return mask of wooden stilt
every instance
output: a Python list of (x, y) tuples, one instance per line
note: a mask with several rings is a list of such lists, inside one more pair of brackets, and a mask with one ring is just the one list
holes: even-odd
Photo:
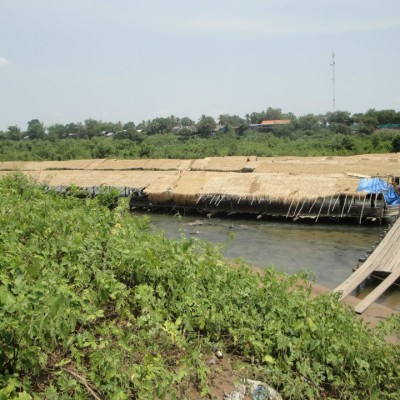
[(298, 208), (300, 201), (299, 199), (297, 203), (297, 204), (293, 213), (293, 216), (297, 215), (296, 214), (296, 212)]
[(341, 218), (343, 217), (344, 211), (346, 205), (347, 199), (347, 195), (345, 195), (345, 199), (344, 200), (342, 209), (341, 214)]
[(354, 202), (354, 196), (353, 194), (351, 201), (350, 199), (350, 204), (346, 212), (346, 215), (349, 213), (352, 206)]
[(225, 197), (224, 195), (222, 196), (221, 197), (217, 204), (216, 205), (216, 206), (220, 206), (219, 205), (223, 200)]
[(315, 222), (317, 222), (319, 218), (321, 212), (325, 201), (325, 199), (324, 197), (319, 211), (316, 219)]
[(306, 200), (304, 200), (302, 206), (301, 206), (299, 211), (297, 213), (296, 218), (298, 218), (306, 202)]
[(364, 198), (364, 200), (361, 211), (359, 222), (361, 225), (362, 219), (362, 217), (365, 204), (366, 199), (366, 195)]
[(333, 199), (333, 195), (332, 197), (331, 195), (329, 205), (328, 206), (327, 215), (329, 215), (330, 211), (331, 204)]
[(288, 218), (290, 212), (294, 199), (293, 197), (289, 207), (288, 211), (286, 215), (286, 218)]
[(310, 213), (314, 206), (317, 200), (318, 199), (315, 199), (310, 208), (308, 212), (309, 213)]

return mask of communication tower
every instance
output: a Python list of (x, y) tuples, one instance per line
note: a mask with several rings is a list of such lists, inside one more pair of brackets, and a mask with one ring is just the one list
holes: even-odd
[(336, 53), (332, 52), (332, 61), (331, 65), (332, 69), (332, 77), (333, 93), (333, 97), (332, 101), (333, 107), (333, 112), (335, 112), (336, 107), (335, 90), (335, 54)]

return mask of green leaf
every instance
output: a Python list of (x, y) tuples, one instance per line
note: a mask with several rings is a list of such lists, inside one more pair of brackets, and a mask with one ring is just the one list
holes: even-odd
[(33, 258), (32, 263), (29, 265), (27, 269), (29, 274), (33, 277), (37, 277), (39, 274), (43, 267), (44, 261), (43, 257), (39, 255), (34, 255)]
[(295, 331), (299, 331), (303, 329), (304, 327), (304, 320), (300, 319), (298, 320), (297, 320), (293, 328), (294, 328)]
[(264, 363), (265, 362), (266, 362), (270, 364), (274, 364), (275, 363), (275, 359), (271, 356), (269, 355), (265, 355), (265, 357), (264, 355), (262, 359)]
[(307, 320), (308, 325), (311, 331), (313, 332), (317, 329), (315, 324), (312, 319), (308, 317)]
[(10, 292), (6, 286), (0, 286), (0, 304), (6, 305), (10, 305), (14, 303), (15, 302), (14, 297), (11, 292)]

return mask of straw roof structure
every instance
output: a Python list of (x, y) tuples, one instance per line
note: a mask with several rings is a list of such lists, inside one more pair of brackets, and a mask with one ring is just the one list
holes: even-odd
[[(175, 202), (179, 204), (195, 204), (200, 197), (208, 195), (222, 195), (232, 197), (251, 197), (255, 199), (266, 199), (286, 204), (296, 200), (322, 198), (342, 194), (362, 196), (361, 192), (357, 192), (358, 179), (339, 174), (333, 174), (324, 176), (316, 175), (264, 174), (257, 173), (247, 174), (231, 172), (223, 173), (203, 171), (187, 171), (182, 174), (175, 171), (137, 171), (59, 170), (51, 171), (25, 171), (25, 173), (36, 181), (54, 187), (75, 185), (79, 187), (106, 186), (134, 188), (139, 189), (144, 188), (150, 203), (160, 204), (166, 202)], [(3, 171), (0, 174), (11, 173)]]
[(318, 174), (351, 173), (369, 176), (377, 176), (398, 175), (400, 164), (400, 155), (396, 153), (388, 153), (386, 154), (375, 154), (335, 157), (331, 156), (319, 157), (257, 157), (253, 156), (247, 157), (243, 156), (235, 157), (211, 157), (194, 160), (170, 159), (150, 159), (128, 160), (105, 159), (89, 160), (45, 161), (40, 162), (34, 161), (9, 161), (0, 163), (0, 170), (19, 170), (23, 171), (36, 170), (52, 170), (56, 169), (65, 170), (156, 170), (164, 171), (171, 170), (184, 171), (188, 170), (197, 171), (217, 171), (236, 172), (245, 170), (263, 173)]
[(379, 176), (384, 177), (398, 173), (400, 165), (400, 156), (397, 154), (386, 154), (384, 155), (361, 155), (345, 157), (282, 157), (260, 158), (253, 164), (255, 172), (266, 173), (271, 172), (301, 174), (322, 174), (341, 173), (370, 176)]
[[(36, 182), (47, 185), (51, 187), (62, 186), (68, 186), (75, 185), (84, 188), (95, 186), (126, 187), (129, 188), (145, 188), (161, 176), (159, 171), (107, 171), (85, 170), (80, 171), (74, 170), (55, 170), (53, 171), (23, 171), (26, 175), (30, 177)], [(176, 171), (163, 171), (163, 174), (166, 179), (170, 176), (172, 177), (176, 175)], [(10, 171), (1, 171), (0, 176), (12, 172)]]
[(0, 164), (0, 175), (12, 171), (19, 170), (41, 183), (51, 186), (69, 186), (73, 184), (79, 187), (108, 186), (144, 189), (150, 203), (160, 204), (168, 202), (182, 205), (195, 204), (203, 197), (216, 195), (229, 197), (261, 199), (289, 204), (295, 201), (312, 200), (341, 195), (363, 198), (366, 194), (357, 191), (359, 178), (365, 176), (377, 176), (400, 175), (400, 158), (398, 154), (384, 154), (343, 157), (273, 157), (269, 158), (245, 157), (220, 157), (197, 160), (171, 160), (167, 159), (153, 160), (81, 160), (38, 162), (4, 162)]
[(256, 157), (246, 157), (242, 156), (237, 157), (231, 157), (210, 157), (202, 159), (196, 160), (193, 163), (191, 169), (201, 171), (205, 170), (214, 171), (242, 171), (251, 160), (255, 161)]
[(19, 170), (23, 171), (36, 170), (134, 170), (138, 169), (149, 170), (184, 170), (189, 169), (194, 160), (166, 159), (150, 159), (128, 160), (106, 159), (95, 159), (91, 160), (77, 160), (55, 161), (43, 161), (39, 162), (33, 161), (16, 161), (0, 162), (0, 170)]

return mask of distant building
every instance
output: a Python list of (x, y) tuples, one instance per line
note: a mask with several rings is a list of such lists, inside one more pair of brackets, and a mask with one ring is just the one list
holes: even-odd
[(260, 125), (263, 127), (271, 127), (278, 125), (283, 125), (290, 124), (291, 122), (291, 120), (287, 120), (287, 119), (285, 120), (263, 120)]
[(380, 129), (400, 129), (400, 124), (396, 123), (386, 123), (388, 124), (384, 124), (378, 125), (379, 130)]
[(255, 130), (264, 131), (271, 130), (275, 126), (286, 125), (291, 123), (291, 120), (285, 119), (286, 120), (281, 119), (283, 120), (264, 120), (259, 124), (253, 124), (249, 125), (249, 128)]

